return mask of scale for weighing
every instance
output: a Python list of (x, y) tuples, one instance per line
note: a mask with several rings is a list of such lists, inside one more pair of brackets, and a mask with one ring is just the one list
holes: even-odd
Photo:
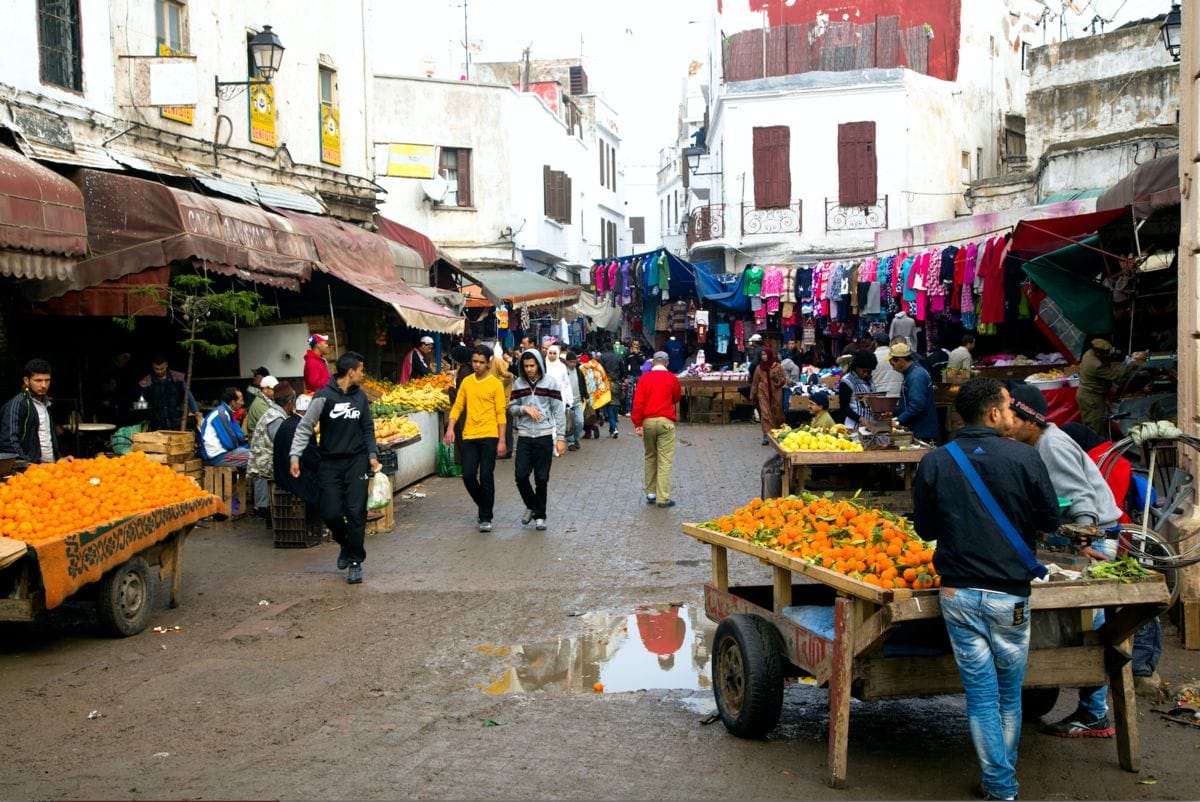
[(893, 417), (899, 398), (895, 396), (887, 396), (882, 393), (859, 393), (855, 395), (860, 407), (865, 407), (868, 412), (861, 417), (859, 424), (864, 450), (871, 450), (911, 444), (913, 439), (911, 432), (898, 426)]

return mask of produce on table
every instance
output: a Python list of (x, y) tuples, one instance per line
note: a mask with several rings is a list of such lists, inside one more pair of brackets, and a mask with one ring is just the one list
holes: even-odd
[(934, 545), (918, 537), (907, 520), (883, 510), (867, 507), (852, 499), (835, 500), (830, 497), (805, 494), (765, 500), (757, 498), (732, 513), (698, 525), (702, 528), (745, 540), (880, 588), (931, 588), (940, 586), (940, 579), (933, 566)]
[(363, 386), (372, 402), (372, 416), (377, 417), (388, 417), (394, 414), (416, 411), (431, 411), (448, 410), (451, 405), (445, 388), (452, 385), (453, 378), (447, 373), (447, 379), (427, 380), (416, 380), (405, 385), (398, 385), (383, 379), (369, 378), (364, 381)]
[(438, 374), (429, 374), (423, 377), (413, 378), (405, 385), (409, 387), (447, 389), (454, 386), (455, 377), (453, 373), (446, 372)]
[(784, 451), (830, 451), (863, 452), (863, 446), (857, 441), (852, 439), (846, 434), (847, 430), (843, 425), (839, 424), (827, 431), (804, 428), (791, 429), (786, 426), (771, 431), (773, 435)]
[(419, 435), (419, 426), (406, 416), (393, 415), (388, 417), (376, 418), (374, 422), (376, 439), (378, 443), (384, 444), (396, 441), (408, 439)]
[(207, 495), (194, 480), (163, 465), (147, 459), (143, 452), (135, 451), (116, 458), (100, 457), (48, 464), (32, 464), (25, 472), (11, 476), (0, 487), (0, 535), (36, 544), (156, 508)]
[(1133, 557), (1128, 556), (1122, 559), (1111, 562), (1100, 562), (1089, 567), (1086, 572), (1089, 577), (1100, 579), (1114, 578), (1126, 583), (1132, 579), (1150, 575), (1150, 571), (1143, 566)]

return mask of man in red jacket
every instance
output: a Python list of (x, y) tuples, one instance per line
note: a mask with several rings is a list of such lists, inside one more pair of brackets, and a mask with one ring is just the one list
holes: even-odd
[(327, 336), (315, 333), (309, 337), (309, 349), (304, 356), (304, 372), (305, 392), (310, 396), (328, 384), (331, 378), (326, 361), (331, 350)]
[(681, 389), (677, 378), (666, 368), (670, 357), (663, 350), (653, 353), (652, 368), (638, 382), (634, 397), (631, 417), (635, 428), (635, 434), (644, 439), (644, 490), (647, 503), (656, 503), (659, 508), (674, 507), (676, 502), (670, 498), (670, 483), (675, 445), (676, 406), (681, 399)]

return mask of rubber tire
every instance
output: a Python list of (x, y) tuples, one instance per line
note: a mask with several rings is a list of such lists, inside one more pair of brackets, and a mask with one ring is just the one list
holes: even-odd
[(1035, 688), (1023, 688), (1021, 692), (1022, 716), (1024, 720), (1037, 720), (1049, 713), (1054, 707), (1057, 702), (1060, 692), (1060, 688), (1052, 688), (1039, 687)]
[(783, 691), (783, 657), (780, 637), (772, 624), (757, 615), (738, 614), (726, 618), (719, 623), (714, 637), (712, 657), (712, 678), (717, 709), (727, 730), (735, 736), (752, 739), (763, 737), (777, 726), (782, 709)]
[(98, 615), (101, 626), (107, 633), (115, 637), (126, 637), (138, 634), (147, 627), (154, 604), (154, 586), (149, 566), (141, 556), (134, 556), (107, 574), (101, 581), (97, 606)]

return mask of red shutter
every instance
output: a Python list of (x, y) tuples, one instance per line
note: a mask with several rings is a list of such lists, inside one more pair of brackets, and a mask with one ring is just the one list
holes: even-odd
[(753, 128), (753, 144), (754, 199), (756, 209), (789, 207), (791, 200), (790, 175), (790, 129), (786, 125)]
[(472, 206), (471, 189), (471, 151), (467, 149), (458, 149), (458, 170), (457, 174), (458, 186), (457, 205), (467, 207)]
[(875, 204), (877, 200), (877, 162), (875, 150), (875, 121), (839, 124), (838, 132), (839, 205), (844, 206), (863, 206)]

